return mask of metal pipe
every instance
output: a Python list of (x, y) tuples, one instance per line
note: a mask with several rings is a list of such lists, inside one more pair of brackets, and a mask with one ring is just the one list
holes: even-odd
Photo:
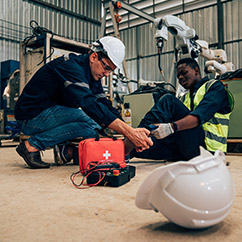
[(137, 75), (138, 87), (137, 85), (138, 89), (140, 87), (139, 83), (140, 77), (140, 43), (139, 45), (140, 41), (138, 41), (140, 38), (140, 33), (139, 29), (141, 28), (137, 27), (136, 30), (136, 47), (137, 61), (136, 60), (137, 68)]
[(88, 22), (90, 22), (96, 25), (100, 26), (101, 24), (101, 22), (97, 20), (90, 18), (87, 17), (83, 15), (75, 13), (76, 12), (73, 12), (61, 7), (57, 7), (57, 6), (46, 2), (42, 0), (23, 0), (26, 1), (38, 4), (42, 6), (47, 7), (53, 10), (69, 15), (82, 19)]
[(223, 7), (221, 1), (222, 0), (217, 0), (217, 17), (218, 15), (217, 19), (218, 35), (218, 49), (224, 49), (224, 24), (223, 11)]
[[(126, 4), (125, 2), (119, 1), (121, 4), (123, 9), (124, 9), (137, 15), (138, 16), (143, 18), (151, 22), (154, 22), (155, 18), (138, 9), (133, 6)], [(114, 3), (118, 1), (112, 1)]]

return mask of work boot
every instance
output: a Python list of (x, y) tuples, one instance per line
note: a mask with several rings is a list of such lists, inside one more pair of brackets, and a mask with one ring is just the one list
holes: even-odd
[(22, 141), (16, 149), (17, 152), (25, 161), (31, 168), (37, 168), (35, 169), (42, 168), (49, 168), (51, 164), (43, 162), (41, 159), (40, 153), (39, 151), (33, 152), (28, 152), (28, 151), (25, 145), (24, 141)]
[(69, 157), (68, 152), (69, 151), (67, 151), (70, 146), (71, 145), (63, 145), (57, 144), (59, 145), (54, 145), (53, 149), (54, 151), (54, 160), (57, 166), (58, 165), (62, 165), (68, 163), (73, 159)]

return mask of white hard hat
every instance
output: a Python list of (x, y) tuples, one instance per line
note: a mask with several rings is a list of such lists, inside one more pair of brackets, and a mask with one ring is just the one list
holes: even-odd
[(136, 207), (144, 209), (152, 209), (163, 214), (169, 220), (181, 226), (188, 228), (202, 228), (214, 225), (222, 221), (229, 213), (232, 206), (235, 195), (235, 188), (230, 174), (225, 164), (225, 160), (224, 153), (220, 151), (216, 151), (214, 156), (203, 148), (200, 148), (201, 154), (187, 162), (178, 162), (155, 169), (144, 181), (137, 192), (136, 199)]
[(106, 37), (103, 37), (99, 40), (93, 43), (92, 47), (90, 48), (95, 52), (102, 52), (109, 57), (109, 58), (113, 63), (116, 67), (121, 68), (125, 55), (125, 47), (122, 41), (117, 38), (109, 36), (104, 36)]

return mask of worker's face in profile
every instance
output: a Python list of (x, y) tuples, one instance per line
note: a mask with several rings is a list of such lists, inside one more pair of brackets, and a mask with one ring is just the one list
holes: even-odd
[(108, 76), (116, 67), (111, 61), (109, 58), (100, 58), (96, 52), (95, 52), (90, 55), (90, 64), (91, 74), (94, 79), (96, 81), (104, 77), (104, 76)]
[(185, 64), (180, 64), (177, 68), (177, 77), (179, 81), (180, 85), (181, 85), (186, 89), (191, 89), (200, 79), (200, 74), (198, 68), (193, 69)]

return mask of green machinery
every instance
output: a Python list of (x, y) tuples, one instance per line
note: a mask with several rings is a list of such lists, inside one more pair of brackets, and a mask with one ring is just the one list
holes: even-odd
[(229, 91), (233, 94), (235, 102), (234, 110), (233, 111), (231, 115), (230, 120), (229, 127), (228, 138), (237, 138), (241, 139), (242, 137), (242, 79), (230, 79), (232, 80), (227, 80), (222, 82), (227, 86)]
[(153, 94), (151, 93), (142, 93), (140, 94), (136, 94), (128, 95), (124, 96), (124, 103), (129, 103), (129, 107), (131, 110), (131, 119), (132, 127), (136, 128), (141, 120), (144, 116), (150, 109), (154, 104)]

